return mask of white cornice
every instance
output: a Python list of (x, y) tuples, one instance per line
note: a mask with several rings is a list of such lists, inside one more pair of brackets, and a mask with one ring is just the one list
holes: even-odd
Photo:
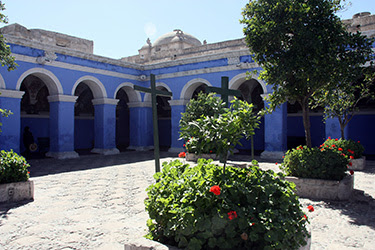
[(152, 107), (152, 103), (150, 102), (131, 102), (127, 103), (127, 104), (129, 108), (142, 107)]
[(78, 96), (61, 95), (54, 95), (52, 96), (48, 96), (47, 98), (49, 102), (76, 102), (76, 101), (78, 97)]
[(170, 100), (168, 101), (171, 107), (172, 106), (184, 106), (191, 100), (187, 100), (182, 99), (178, 100)]
[(1, 97), (16, 98), (21, 99), (25, 92), (23, 91), (10, 90), (4, 89), (0, 89), (0, 99)]
[(119, 101), (119, 99), (102, 98), (101, 98), (99, 99), (93, 99), (92, 101), (93, 105), (100, 105), (104, 104), (117, 105), (117, 104)]

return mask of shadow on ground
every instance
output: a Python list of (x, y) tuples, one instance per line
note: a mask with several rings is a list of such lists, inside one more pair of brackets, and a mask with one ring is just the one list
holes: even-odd
[[(99, 168), (107, 167), (116, 165), (129, 164), (144, 161), (154, 160), (154, 151), (135, 152), (137, 151), (126, 151), (116, 155), (97, 155), (99, 154), (82, 155), (78, 158), (74, 159), (69, 159), (59, 160), (50, 158), (40, 159), (33, 159), (28, 161), (30, 165), (29, 172), (30, 170), (30, 177), (38, 177), (48, 175), (58, 174), (67, 172), (80, 171)], [(160, 152), (160, 162), (163, 163), (163, 158), (170, 157), (176, 157), (176, 153)]]

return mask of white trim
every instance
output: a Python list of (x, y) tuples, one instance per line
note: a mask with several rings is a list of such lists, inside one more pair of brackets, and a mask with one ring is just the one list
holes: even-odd
[[(48, 65), (51, 66), (66, 69), (85, 72), (88, 73), (93, 73), (98, 74), (115, 77), (133, 80), (139, 80), (139, 76), (137, 75), (133, 75), (122, 73), (115, 72), (107, 70), (99, 69), (90, 67), (66, 63), (57, 61), (53, 61)], [(15, 58), (17, 61), (21, 61), (26, 62), (37, 64), (35, 60), (37, 59), (34, 57), (27, 56), (18, 54), (12, 54)], [(127, 66), (121, 66), (117, 65), (120, 67), (133, 69), (133, 67)], [(88, 59), (88, 60), (96, 62), (99, 62), (94, 60)], [(77, 57), (80, 58), (82, 57)]]
[(237, 90), (240, 86), (243, 83), (247, 80), (253, 79), (257, 81), (261, 86), (263, 90), (263, 94), (267, 94), (268, 93), (267, 89), (266, 84), (263, 80), (259, 79), (258, 75), (253, 72), (248, 72), (246, 73), (242, 73), (235, 76), (229, 81), (229, 89), (235, 89)]
[(203, 84), (207, 86), (212, 86), (212, 85), (208, 80), (201, 78), (194, 78), (186, 83), (181, 91), (180, 95), (180, 99), (185, 100), (190, 100), (192, 96), (192, 95), (196, 88)]
[(48, 102), (76, 102), (76, 101), (78, 97), (78, 96), (61, 95), (55, 95), (51, 96), (47, 96)]
[(127, 103), (127, 104), (129, 108), (142, 107), (152, 107), (152, 103), (150, 102), (131, 102)]
[(39, 68), (35, 67), (37, 68), (32, 68), (24, 72), (19, 78), (17, 82), (16, 89), (19, 90), (23, 81), (26, 77), (30, 75), (34, 75), (41, 79), (47, 87), (50, 95), (54, 95), (63, 94), (63, 89), (61, 84), (59, 80), (52, 72), (47, 70), (43, 68)]
[(129, 100), (129, 102), (141, 102), (142, 100), (141, 95), (139, 91), (135, 91), (134, 88), (134, 84), (129, 82), (124, 82), (126, 83), (121, 83), (116, 89), (114, 94), (114, 98), (116, 98), (117, 94), (120, 89), (124, 88), (124, 90), (128, 96)]
[(6, 89), (6, 85), (4, 79), (0, 73), (0, 89)]
[(21, 99), (23, 96), (25, 92), (23, 91), (14, 90), (0, 89), (0, 98), (3, 97), (12, 98)]
[(189, 104), (189, 100), (183, 100), (179, 99), (181, 100), (170, 100), (168, 101), (171, 107), (172, 106), (186, 106), (187, 104), (188, 102)]
[(93, 99), (92, 101), (93, 105), (99, 105), (106, 104), (113, 105), (117, 105), (119, 101), (119, 99), (102, 98), (101, 98), (99, 99)]
[[(157, 90), (161, 90), (162, 86), (163, 87), (168, 91), (172, 93), (172, 92), (169, 86), (166, 84), (162, 82), (157, 82), (156, 81), (155, 86)], [(144, 98), (144, 102), (151, 102), (151, 94), (149, 93), (145, 93)], [(173, 99), (173, 95), (169, 98)]]
[(105, 88), (101, 81), (99, 80), (95, 77), (88, 75), (81, 77), (77, 80), (73, 86), (71, 94), (74, 96), (75, 95), (75, 91), (78, 85), (82, 82), (83, 82), (88, 85), (91, 90), (93, 93), (94, 99), (102, 98), (106, 98), (107, 97), (107, 93)]

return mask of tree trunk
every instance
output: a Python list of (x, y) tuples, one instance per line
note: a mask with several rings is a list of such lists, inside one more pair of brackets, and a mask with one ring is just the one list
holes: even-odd
[(304, 100), (300, 103), (302, 107), (303, 123), (305, 131), (305, 133), (306, 143), (307, 147), (311, 148), (312, 146), (311, 139), (311, 135), (310, 126), (311, 128), (310, 121), (309, 113), (308, 102), (305, 100)]

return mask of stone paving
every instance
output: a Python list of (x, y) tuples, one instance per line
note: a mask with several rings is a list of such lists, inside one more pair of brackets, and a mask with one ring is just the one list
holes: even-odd
[[(45, 159), (41, 160), (31, 160), (31, 177), (35, 185), (35, 201), (11, 204), (0, 204), (0, 249), (124, 249), (124, 244), (141, 237), (145, 234), (147, 214), (144, 210), (143, 200), (146, 196), (145, 188), (153, 182), (152, 176), (154, 172), (153, 152), (125, 152), (118, 155), (110, 156), (90, 155), (82, 156), (78, 159), (64, 160)], [(311, 222), (312, 238), (311, 249), (375, 249), (375, 203), (373, 197), (375, 197), (375, 162), (368, 161), (366, 169), (355, 173), (355, 186), (356, 190), (351, 201), (344, 202), (315, 201), (307, 199), (300, 199), (303, 206), (311, 205), (315, 206), (315, 211), (308, 214)], [(261, 167), (265, 169), (272, 169), (277, 170), (275, 163), (261, 162)], [(174, 159), (174, 155), (162, 153), (162, 162)], [(235, 156), (234, 162), (247, 157), (241, 156)]]

